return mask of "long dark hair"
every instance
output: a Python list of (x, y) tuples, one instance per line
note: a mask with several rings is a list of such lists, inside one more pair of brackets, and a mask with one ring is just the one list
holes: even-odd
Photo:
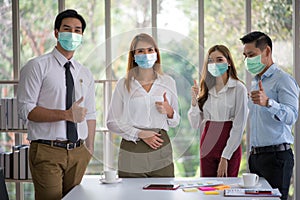
[(198, 104), (201, 111), (203, 111), (203, 106), (206, 101), (208, 98), (208, 92), (211, 88), (215, 86), (216, 82), (216, 78), (211, 75), (208, 71), (208, 58), (211, 53), (215, 51), (218, 51), (222, 53), (225, 58), (226, 58), (229, 65), (227, 72), (229, 76), (230, 77), (236, 80), (240, 80), (237, 76), (236, 68), (234, 64), (232, 56), (229, 50), (226, 46), (222, 45), (215, 45), (209, 49), (203, 65), (200, 83), (200, 92), (198, 100)]

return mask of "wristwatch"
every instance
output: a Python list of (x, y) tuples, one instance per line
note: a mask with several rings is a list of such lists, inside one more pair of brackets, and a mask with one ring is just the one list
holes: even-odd
[(267, 107), (269, 108), (273, 106), (274, 102), (274, 100), (270, 99), (268, 99), (267, 102)]

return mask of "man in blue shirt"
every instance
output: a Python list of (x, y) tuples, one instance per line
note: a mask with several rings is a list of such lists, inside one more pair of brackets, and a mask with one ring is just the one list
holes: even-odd
[(250, 122), (250, 141), (251, 151), (249, 159), (249, 166), (250, 172), (255, 173), (263, 177), (270, 183), (273, 188), (278, 188), (282, 194), (281, 199), (286, 200), (288, 197), (288, 192), (294, 164), (294, 157), (291, 146), (294, 140), (292, 132), (292, 125), (296, 122), (298, 115), (298, 107), (299, 87), (295, 79), (278, 67), (272, 60), (272, 42), (269, 36), (261, 32), (253, 31), (240, 39), (244, 45), (245, 67), (254, 77), (251, 84), (251, 91), (248, 102)]

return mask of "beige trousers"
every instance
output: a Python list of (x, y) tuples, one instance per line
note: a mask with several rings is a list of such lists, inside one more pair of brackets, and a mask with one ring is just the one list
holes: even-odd
[(36, 143), (31, 143), (29, 153), (29, 160), (32, 177), (35, 193), (35, 200), (58, 200), (68, 193), (72, 188), (80, 183), (85, 172), (87, 166), (91, 158), (91, 155), (87, 149), (85, 145), (81, 145), (81, 146), (72, 150), (67, 150), (63, 148), (49, 146), (51, 145)]

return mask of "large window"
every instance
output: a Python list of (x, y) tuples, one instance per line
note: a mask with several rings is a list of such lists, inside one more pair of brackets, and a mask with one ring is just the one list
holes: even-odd
[(52, 50), (55, 44), (54, 29), (54, 20), (57, 12), (57, 8), (58, 4), (56, 1), (44, 1), (34, 0), (32, 1), (19, 1), (20, 17), (20, 41), (21, 45), (20, 54), (21, 59), (20, 63), (22, 67), (28, 60), (32, 58), (46, 53)]
[[(12, 45), (13, 41), (12, 28), (12, 5), (11, 1), (5, 1), (0, 4), (1, 13), (0, 16), (0, 32), (1, 36), (0, 43), (0, 80), (12, 80), (13, 78), (13, 54)], [(1, 98), (6, 97), (13, 95), (13, 87), (10, 86), (12, 85), (0, 85), (0, 96)]]
[(174, 78), (176, 82), (181, 120), (179, 125), (168, 132), (170, 136), (173, 146), (175, 166), (175, 176), (179, 177), (194, 176), (199, 176), (199, 131), (191, 129), (187, 117), (187, 113), (190, 107), (190, 89), (193, 79), (198, 79), (198, 59), (199, 53), (197, 21), (198, 17), (197, 13), (198, 9), (198, 4), (196, 0), (180, 1), (161, 0), (158, 5), (157, 22), (157, 41), (162, 57), (162, 65), (164, 73), (168, 74)]
[(121, 1), (111, 1), (111, 38), (112, 46), (111, 50), (112, 56), (112, 60), (113, 78), (119, 79), (121, 77), (125, 75), (127, 64), (127, 56), (130, 44), (131, 41), (135, 34), (141, 31), (140, 29), (147, 27), (151, 27), (152, 24), (151, 19), (151, 1), (147, 0), (133, 1), (129, 0)]
[(214, 45), (218, 44), (222, 44), (228, 47), (233, 56), (234, 61), (237, 68), (239, 78), (243, 80), (245, 79), (244, 73), (243, 56), (242, 52), (243, 52), (241, 43), (239, 39), (243, 36), (245, 32), (244, 7), (244, 0), (240, 0), (236, 1), (234, 0), (222, 1), (215, 1), (205, 1), (204, 12), (205, 17), (204, 24), (204, 31), (205, 35), (204, 39), (205, 43), (205, 54), (207, 53), (208, 49)]
[(268, 1), (263, 3), (259, 1), (253, 2), (252, 9), (253, 14), (252, 23), (252, 30), (260, 30), (265, 32), (270, 35), (273, 42), (273, 57), (275, 62), (283, 69), (291, 74), (293, 73), (293, 56), (292, 19), (293, 14), (292, 1), (288, 0), (284, 0), (280, 1)]
[[(11, 1), (4, 1), (4, 2), (0, 4), (1, 13), (0, 16), (1, 16), (0, 21), (0, 32), (1, 36), (0, 43), (0, 80), (11, 80), (12, 78), (13, 64), (12, 37), (12, 20)], [(1, 96), (5, 96), (6, 92), (1, 88)]]

